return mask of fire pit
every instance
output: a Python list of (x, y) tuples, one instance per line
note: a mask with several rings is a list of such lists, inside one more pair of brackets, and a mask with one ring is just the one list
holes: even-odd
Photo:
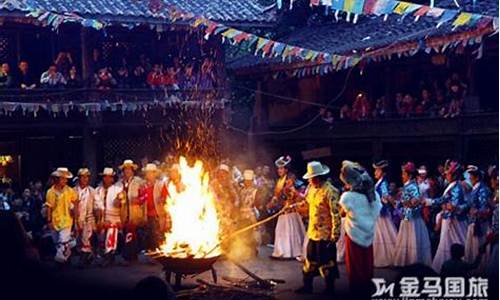
[(215, 269), (212, 267), (219, 257), (219, 256), (210, 257), (206, 258), (184, 258), (170, 257), (162, 255), (158, 255), (156, 256), (152, 256), (155, 260), (162, 264), (165, 275), (165, 280), (171, 284), (171, 279), (172, 273), (175, 274), (175, 280), (174, 289), (179, 289), (181, 286), (182, 277), (185, 275), (189, 275), (200, 274), (210, 270), (212, 274), (212, 276), (214, 283), (217, 283), (217, 275)]
[(173, 272), (175, 276), (175, 288), (180, 288), (181, 280), (184, 275), (198, 274), (211, 270), (214, 282), (218, 281), (213, 265), (221, 254), (218, 246), (220, 242), (219, 218), (217, 212), (215, 198), (211, 191), (208, 173), (204, 170), (202, 161), (196, 161), (193, 165), (189, 165), (185, 157), (180, 157), (177, 169), (178, 175), (168, 185), (168, 197), (165, 204), (165, 209), (171, 225), (169, 231), (165, 233), (164, 241), (155, 252), (147, 254), (163, 265), (167, 282), (169, 283)]

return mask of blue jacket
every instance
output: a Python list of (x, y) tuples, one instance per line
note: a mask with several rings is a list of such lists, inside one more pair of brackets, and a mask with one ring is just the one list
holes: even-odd
[[(385, 176), (382, 179), (377, 182), (375, 186), (375, 190), (379, 196), (381, 200), (388, 196), (389, 196), (389, 183)], [(392, 207), (392, 203), (384, 203), (384, 201), (380, 201), (382, 202), (382, 208), (380, 212), (381, 217), (382, 216), (386, 216), (390, 215), (390, 211)]]
[(454, 218), (458, 220), (463, 221), (467, 219), (468, 208), (468, 204), (465, 199), (464, 195), (464, 191), (462, 186), (459, 181), (454, 181), (448, 185), (443, 194), (440, 198), (436, 199), (435, 204), (439, 205), (451, 203), (455, 208), (453, 211), (443, 210), (443, 219)]
[(422, 216), (422, 205), (418, 204), (417, 206), (413, 207), (404, 207), (404, 204), (411, 201), (413, 199), (420, 199), (420, 194), (418, 186), (415, 180), (411, 180), (403, 186), (403, 191), (401, 197), (399, 205), (402, 209), (404, 217), (404, 219), (409, 220), (413, 218), (417, 218)]
[[(479, 213), (483, 213), (487, 212), (490, 208), (489, 201), (491, 197), (491, 191), (484, 182), (481, 181), (475, 185), (470, 193), (469, 206), (478, 210)], [(474, 223), (478, 217), (473, 216), (469, 216), (469, 222)]]

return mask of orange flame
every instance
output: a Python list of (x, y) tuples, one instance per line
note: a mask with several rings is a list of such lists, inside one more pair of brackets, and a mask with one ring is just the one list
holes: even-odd
[(220, 241), (219, 232), (219, 220), (217, 214), (215, 198), (210, 189), (208, 173), (203, 170), (203, 163), (198, 160), (192, 167), (188, 165), (186, 158), (180, 156), (179, 163), (179, 171), (183, 187), (182, 191), (178, 191), (174, 183), (170, 182), (168, 186), (169, 196), (164, 207), (170, 216), (171, 222), (171, 228), (170, 232), (165, 233), (165, 241), (160, 247), (160, 251), (166, 256), (183, 258), (188, 257), (200, 258), (205, 257), (211, 257), (220, 255), (220, 251), (217, 247)]

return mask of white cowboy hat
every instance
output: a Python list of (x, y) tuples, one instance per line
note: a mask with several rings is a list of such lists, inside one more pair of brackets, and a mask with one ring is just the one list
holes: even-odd
[(112, 169), (114, 168), (109, 167), (105, 167), (102, 173), (101, 173), (98, 175), (105, 176), (114, 176), (115, 174), (114, 170)]
[(69, 179), (73, 177), (73, 174), (68, 170), (69, 169), (64, 167), (60, 167), (55, 170), (57, 171), (52, 172), (52, 174), (50, 175), (57, 177), (64, 177)]
[(122, 165), (119, 166), (119, 169), (123, 169), (129, 167), (133, 168), (133, 170), (137, 170), (138, 169), (138, 165), (133, 162), (133, 160), (129, 159), (123, 161)]
[(158, 172), (159, 170), (156, 164), (152, 163), (148, 163), (142, 170), (144, 171), (142, 172)]
[(317, 161), (312, 161), (307, 164), (307, 172), (303, 177), (303, 179), (309, 179), (314, 177), (329, 174), (330, 170), (328, 166), (324, 165)]
[(87, 168), (80, 168), (77, 173), (78, 176), (90, 176), (91, 174), (90, 170)]
[(422, 167), (421, 165), (417, 171), (419, 175), (423, 175), (427, 174), (427, 170), (426, 166), (422, 165)]
[(284, 167), (288, 166), (291, 162), (292, 161), (291, 157), (287, 155), (288, 156), (282, 156), (278, 158), (275, 162), (275, 166), (278, 167)]
[(230, 173), (231, 171), (229, 166), (225, 164), (221, 164), (220, 166), (219, 164), (219, 170), (222, 170), (227, 172)]
[(246, 169), (248, 170), (244, 170), (243, 175), (243, 179), (246, 180), (253, 180), (254, 178), (254, 171), (250, 169)]

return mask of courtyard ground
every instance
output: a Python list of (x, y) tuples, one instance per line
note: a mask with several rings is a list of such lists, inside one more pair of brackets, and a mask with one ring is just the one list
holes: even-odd
[[(162, 267), (158, 264), (153, 264), (145, 257), (140, 257), (139, 261), (128, 266), (123, 266), (118, 262), (112, 266), (105, 268), (94, 266), (84, 269), (79, 269), (73, 266), (58, 271), (57, 275), (75, 282), (87, 283), (93, 286), (98, 286), (109, 291), (116, 290), (121, 292), (133, 289), (140, 280), (148, 276), (156, 276), (164, 278)], [(296, 295), (293, 290), (300, 287), (302, 283), (301, 269), (303, 264), (296, 260), (280, 261), (270, 259), (271, 249), (262, 246), (258, 257), (240, 262), (245, 267), (263, 279), (283, 279), (285, 283), (277, 285), (272, 294), (277, 299), (295, 299), (299, 300), (316, 299), (330, 299), (322, 294), (324, 286), (323, 281), (319, 277), (315, 279), (314, 286), (315, 290), (313, 295)], [(230, 284), (221, 277), (241, 278), (241, 279), (249, 277), (230, 261), (221, 259), (214, 265), (218, 276), (218, 284)], [(343, 299), (347, 292), (348, 288), (345, 266), (340, 264), (340, 277), (336, 283), (337, 299)], [(206, 272), (194, 277), (188, 276), (182, 280), (183, 286), (195, 286), (197, 278), (213, 283), (211, 272)], [(375, 269), (375, 277), (383, 277), (389, 280), (395, 277), (397, 271), (390, 269)]]

